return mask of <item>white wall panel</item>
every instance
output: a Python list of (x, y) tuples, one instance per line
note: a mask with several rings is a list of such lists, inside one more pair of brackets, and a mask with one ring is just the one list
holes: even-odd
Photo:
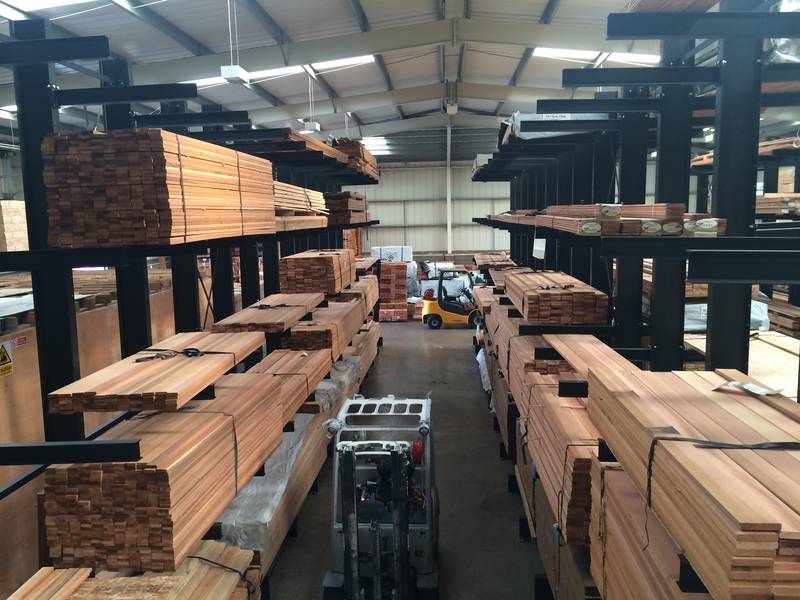
[[(381, 184), (374, 186), (353, 186), (345, 188), (363, 193), (368, 198), (370, 217), (382, 221), (379, 226), (371, 228), (365, 247), (380, 245), (410, 245), (418, 252), (443, 252), (446, 248), (446, 174), (444, 166), (403, 166), (399, 167), (383, 167), (381, 171)], [(459, 165), (452, 168), (453, 228), (454, 251), (509, 249), (509, 237), (507, 232), (496, 231), (472, 223), (472, 218), (509, 210), (509, 184), (504, 182), (476, 183), (471, 182), (471, 167)]]

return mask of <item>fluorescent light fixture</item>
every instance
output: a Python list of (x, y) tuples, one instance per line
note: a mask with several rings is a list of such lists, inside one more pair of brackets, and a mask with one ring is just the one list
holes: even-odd
[(601, 51), (593, 50), (588, 51), (584, 50), (566, 49), (542, 47), (536, 47), (533, 52), (533, 56), (540, 57), (558, 59), (590, 60), (594, 60)]
[(370, 150), (370, 153), (374, 156), (385, 156), (390, 155), (392, 154), (390, 150), (386, 149), (387, 150), (376, 150), (374, 151)]
[(384, 137), (377, 136), (379, 137), (366, 137), (361, 140), (361, 143), (369, 150), (374, 154), (375, 150), (379, 151), (388, 150), (389, 148), (387, 141)]
[(321, 126), (319, 122), (311, 120), (303, 120), (302, 123), (303, 127), (301, 133), (305, 134), (318, 133), (321, 131)]
[(0, 109), (0, 118), (5, 119), (12, 120), (16, 120), (16, 115), (13, 114), (4, 110)]
[(305, 72), (302, 66), (296, 65), (298, 66), (292, 66), (277, 68), (255, 71), (250, 72), (251, 81), (256, 79), (269, 78), (273, 78), (297, 74)]
[(0, 110), (6, 111), (9, 112), (17, 112), (17, 105), (15, 104), (13, 105), (0, 106)]
[(362, 65), (367, 64), (374, 63), (375, 59), (373, 55), (366, 55), (361, 56), (314, 63), (312, 64), (313, 68), (319, 70), (323, 70)]
[(214, 77), (210, 77), (191, 80), (183, 81), (179, 83), (190, 84), (195, 83), (198, 87), (198, 88), (203, 87), (215, 85), (219, 85), (228, 83), (227, 80), (220, 76), (216, 76)]
[(658, 64), (662, 58), (659, 55), (638, 53), (614, 52), (610, 54), (607, 60), (610, 62), (636, 63), (651, 64)]

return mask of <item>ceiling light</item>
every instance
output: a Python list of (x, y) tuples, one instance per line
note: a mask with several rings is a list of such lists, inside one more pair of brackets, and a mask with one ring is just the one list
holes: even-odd
[(250, 73), (251, 80), (263, 78), (271, 78), (303, 73), (304, 71), (302, 66), (296, 65), (298, 66), (292, 66), (269, 69), (266, 70), (252, 71)]
[(311, 120), (302, 120), (303, 127), (299, 133), (306, 134), (317, 133), (321, 131), (321, 126), (319, 122)]
[(607, 60), (610, 62), (629, 62), (634, 63), (657, 64), (661, 61), (661, 56), (654, 54), (632, 53), (620, 52), (612, 52)]
[(589, 51), (583, 50), (536, 47), (533, 52), (533, 56), (558, 59), (594, 60), (601, 51), (593, 50)]
[(229, 83), (242, 84), (249, 84), (251, 79), (251, 74), (239, 65), (230, 64), (232, 65), (223, 65), (220, 69), (220, 74), (223, 79)]
[(323, 70), (362, 65), (376, 62), (373, 55), (366, 55), (361, 56), (314, 63), (311, 65), (318, 70)]
[(0, 109), (0, 118), (11, 120), (16, 120), (16, 115), (13, 114), (4, 110)]
[(2, 110), (10, 112), (17, 112), (17, 105), (15, 104), (13, 105), (0, 106), (0, 110)]
[(183, 81), (178, 83), (190, 84), (194, 83), (199, 87), (197, 88), (215, 85), (227, 84), (227, 80), (221, 76), (214, 77), (210, 77), (191, 80)]
[(387, 150), (382, 150), (370, 151), (373, 156), (385, 156), (390, 155), (392, 154), (390, 150), (386, 149)]

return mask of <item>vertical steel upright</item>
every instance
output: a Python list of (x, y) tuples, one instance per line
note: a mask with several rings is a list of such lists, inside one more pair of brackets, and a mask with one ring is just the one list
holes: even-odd
[[(83, 414), (53, 415), (48, 412), (47, 394), (78, 379), (80, 371), (72, 270), (69, 265), (49, 265), (47, 269), (34, 269), (31, 274), (36, 321), (36, 330), (45, 437), (47, 441), (75, 440), (84, 438)], [(51, 84), (54, 74), (52, 66), (46, 63), (13, 65), (14, 84), (20, 138), (20, 152), (27, 221), (29, 248), (33, 250), (46, 249), (48, 242), (48, 224), (46, 190), (44, 185), (41, 146), (45, 136), (54, 132), (58, 123), (58, 113), (51, 95)], [(46, 38), (46, 22), (40, 19), (10, 22), (10, 35), (17, 40), (42, 40)]]
[[(593, 171), (594, 165), (594, 154), (595, 150), (594, 143), (575, 144), (573, 158), (572, 197), (575, 204), (588, 204), (592, 201), (594, 177)], [(591, 279), (591, 263), (589, 246), (572, 246), (571, 251), (571, 274), (582, 281), (589, 283)]]
[[(712, 207), (714, 216), (727, 218), (727, 235), (748, 236), (753, 235), (755, 192), (757, 176), (760, 101), (763, 40), (756, 37), (738, 37), (719, 40), (719, 58), (720, 80), (716, 95), (715, 136), (715, 157), (713, 171)], [(735, 368), (746, 372), (748, 367), (749, 332), (751, 293), (750, 286), (738, 284), (709, 284), (709, 299), (708, 335), (706, 361), (707, 369)], [(724, 11), (742, 11), (751, 10), (761, 3), (757, 0), (723, 0), (719, 8)]]
[[(613, 203), (615, 198), (616, 162), (616, 157), (618, 145), (618, 133), (610, 131), (606, 131), (597, 135), (595, 139), (593, 157), (593, 168), (592, 203)], [(590, 250), (591, 269), (590, 276), (590, 282), (593, 287), (607, 294), (611, 295), (611, 275), (610, 260), (600, 255), (600, 249), (593, 246)]]
[[(558, 190), (557, 194), (558, 200), (557, 204), (562, 205), (572, 204), (573, 200), (573, 157), (572, 153), (563, 153), (558, 158)], [(571, 247), (558, 241), (556, 245), (557, 250), (556, 255), (557, 270), (567, 273), (571, 273)]]
[[(682, 203), (688, 211), (690, 179), (693, 89), (690, 85), (671, 84), (662, 86), (658, 128), (658, 137), (656, 171), (656, 203)], [(686, 269), (686, 259), (682, 257), (665, 257), (655, 256), (653, 260), (653, 268), (651, 302), (651, 368), (656, 371), (679, 370), (683, 368), (683, 341)], [(663, 39), (661, 66), (666, 67), (682, 65), (681, 58), (694, 47), (694, 40), (689, 38)]]
[[(126, 264), (115, 266), (119, 331), (122, 357), (127, 357), (151, 345), (152, 341), (147, 261), (146, 257), (131, 257)], [(101, 80), (101, 87), (130, 86), (132, 82), (130, 65), (126, 59), (108, 58), (100, 61), (100, 72), (108, 78)], [(103, 106), (104, 122), (106, 131), (131, 128), (135, 126), (133, 114), (130, 104), (109, 104)]]

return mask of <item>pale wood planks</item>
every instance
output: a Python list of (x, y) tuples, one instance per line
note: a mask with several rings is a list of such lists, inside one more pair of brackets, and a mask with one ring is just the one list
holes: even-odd
[(322, 192), (309, 189), (278, 181), (274, 181), (274, 188), (275, 206), (276, 212), (285, 211), (312, 214), (320, 214), (324, 215), (328, 213), (325, 200)]
[(380, 173), (377, 161), (370, 151), (359, 141), (345, 138), (341, 138), (333, 141), (333, 147), (338, 150), (344, 153), (348, 156), (348, 164), (356, 170), (370, 177), (377, 182), (380, 180)]
[(473, 255), (473, 260), (478, 269), (485, 269), (511, 267), (515, 267), (516, 264), (507, 253), (503, 252), (499, 253), (477, 253)]
[(345, 191), (341, 192), (328, 192), (324, 194), (325, 203), (329, 213), (329, 223), (334, 224), (345, 224), (362, 223), (368, 220), (367, 205), (366, 199), (362, 194), (354, 192)]
[(512, 273), (505, 277), (505, 292), (527, 321), (536, 324), (597, 324), (606, 323), (608, 318), (608, 296), (579, 280), (560, 272), (539, 272), (535, 273)]
[(336, 294), (355, 281), (355, 259), (353, 251), (348, 249), (338, 250), (308, 251), (280, 258), (279, 264), (280, 288), (283, 293), (310, 293), (321, 292), (327, 294)]
[(288, 336), (283, 339), (284, 348), (299, 350), (314, 350), (325, 349), (329, 350), (332, 360), (336, 360), (358, 331), (363, 321), (362, 303), (357, 301), (350, 302), (329, 302), (328, 307), (315, 309), (312, 313), (311, 320), (299, 322), (291, 328)]
[(216, 333), (258, 331), (265, 333), (283, 333), (303, 318), (315, 307), (324, 302), (324, 295), (307, 293), (305, 294), (274, 294), (214, 324), (212, 331)]
[[(50, 412), (65, 413), (93, 411), (146, 410), (177, 410), (264, 344), (263, 333), (216, 333), (198, 332), (177, 334), (160, 342), (156, 346), (135, 354), (48, 394)], [(188, 349), (200, 350), (201, 355), (189, 356), (179, 353)]]

